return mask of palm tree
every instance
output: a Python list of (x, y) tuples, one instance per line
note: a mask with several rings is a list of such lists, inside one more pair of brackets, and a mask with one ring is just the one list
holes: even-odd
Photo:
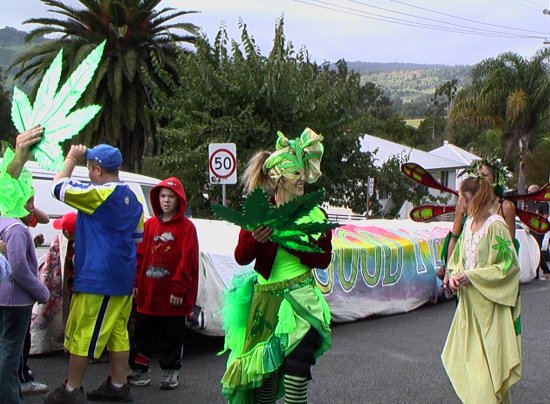
[(450, 125), (454, 129), (463, 124), (471, 124), (480, 129), (501, 129), (507, 144), (505, 160), (509, 159), (511, 153), (517, 149), (519, 153), (518, 191), (525, 192), (525, 165), (527, 153), (536, 132), (547, 120), (550, 110), (550, 49), (540, 49), (531, 59), (526, 59), (514, 53), (504, 53), (495, 58), (485, 59), (474, 67), (471, 73), (472, 82), (458, 92), (456, 102), (451, 112)]
[[(66, 65), (63, 70), (66, 78), (93, 48), (107, 38), (107, 43), (102, 61), (82, 100), (86, 104), (95, 103), (103, 106), (101, 114), (81, 135), (80, 140), (87, 144), (109, 142), (118, 146), (125, 157), (125, 168), (140, 171), (142, 163), (142, 157), (160, 149), (156, 136), (156, 122), (151, 110), (152, 103), (147, 84), (153, 81), (166, 91), (171, 90), (162, 86), (163, 81), (159, 79), (158, 74), (170, 74), (177, 84), (175, 63), (180, 43), (194, 44), (198, 28), (192, 24), (171, 21), (194, 11), (177, 11), (172, 8), (155, 9), (162, 0), (77, 0), (84, 8), (77, 9), (55, 0), (40, 0), (50, 7), (50, 11), (64, 18), (31, 18), (23, 23), (42, 25), (27, 34), (27, 42), (44, 35), (57, 34), (55, 39), (36, 45), (16, 59), (10, 67), (20, 67), (15, 78), (23, 78), (25, 82), (40, 78), (60, 48), (64, 49)], [(172, 30), (183, 30), (184, 34), (177, 34)]]

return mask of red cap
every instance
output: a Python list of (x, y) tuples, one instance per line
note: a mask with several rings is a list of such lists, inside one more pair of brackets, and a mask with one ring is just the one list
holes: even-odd
[(76, 227), (77, 215), (74, 211), (66, 214), (61, 218), (57, 219), (53, 221), (53, 227), (58, 230), (64, 230), (72, 234), (76, 233)]

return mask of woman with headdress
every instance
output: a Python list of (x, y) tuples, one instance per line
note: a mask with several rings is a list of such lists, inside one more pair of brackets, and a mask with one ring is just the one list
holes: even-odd
[[(493, 201), (490, 207), (491, 212), (501, 216), (508, 228), (509, 233), (517, 251), (519, 248), (519, 243), (515, 237), (515, 218), (516, 214), (514, 205), (511, 201), (503, 199), (507, 177), (510, 173), (500, 160), (493, 158), (484, 158), (486, 159), (476, 160), (463, 172), (463, 175), (486, 178), (488, 182), (492, 185), (492, 193)], [(443, 249), (446, 254), (443, 258), (445, 266), (452, 253), (463, 228), (467, 213), (467, 208), (463, 198), (459, 196), (452, 229), (448, 237), (448, 247)], [(448, 278), (444, 277), (444, 284), (447, 285)]]
[[(322, 252), (304, 252), (286, 249), (269, 239), (274, 230), (261, 226), (253, 231), (241, 230), (234, 257), (240, 265), (247, 265), (255, 260), (254, 273), (235, 278), (223, 311), (226, 335), (225, 349), (231, 352), (222, 382), (224, 395), (231, 403), (273, 403), (285, 393), (285, 402), (306, 403), (308, 382), (311, 378), (311, 367), (319, 356), (331, 347), (330, 310), (312, 275), (311, 268), (326, 268), (331, 262), (331, 231), (313, 236), (309, 241), (321, 248)], [(320, 163), (323, 152), (322, 137), (308, 128), (296, 140), (288, 140), (280, 131), (275, 152), (262, 151), (255, 154), (249, 162), (243, 178), (246, 193), (250, 193), (259, 186), (271, 195), (271, 203), (278, 206), (304, 194), (305, 183), (313, 183), (321, 176)], [(318, 207), (302, 220), (321, 223), (327, 221), (326, 214)]]
[(491, 184), (483, 176), (466, 178), (461, 185), (460, 195), (464, 202), (468, 216), (448, 264), (449, 288), (459, 296), (457, 307), (442, 354), (443, 365), (458, 396), (465, 403), (510, 403), (509, 391), (512, 385), (521, 379), (521, 334), (519, 288), (519, 266), (509, 229), (501, 216), (491, 211), (495, 197)]

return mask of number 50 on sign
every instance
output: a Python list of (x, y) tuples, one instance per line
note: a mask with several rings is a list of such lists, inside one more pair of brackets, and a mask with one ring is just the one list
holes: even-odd
[(237, 170), (236, 145), (233, 143), (213, 143), (209, 145), (209, 173), (210, 183), (215, 184), (237, 184)]

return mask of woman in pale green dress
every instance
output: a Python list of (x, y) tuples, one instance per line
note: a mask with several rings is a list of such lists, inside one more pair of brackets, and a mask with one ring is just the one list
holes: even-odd
[(502, 217), (489, 211), (496, 197), (489, 182), (482, 178), (468, 178), (462, 182), (460, 195), (468, 206), (468, 218), (455, 248), (450, 258), (448, 268), (449, 286), (459, 297), (457, 307), (442, 354), (443, 365), (458, 396), (465, 403), (481, 403), (486, 404), (510, 402), (510, 387), (521, 379), (521, 333), (519, 295), (519, 268), (516, 254), (508, 227)]

